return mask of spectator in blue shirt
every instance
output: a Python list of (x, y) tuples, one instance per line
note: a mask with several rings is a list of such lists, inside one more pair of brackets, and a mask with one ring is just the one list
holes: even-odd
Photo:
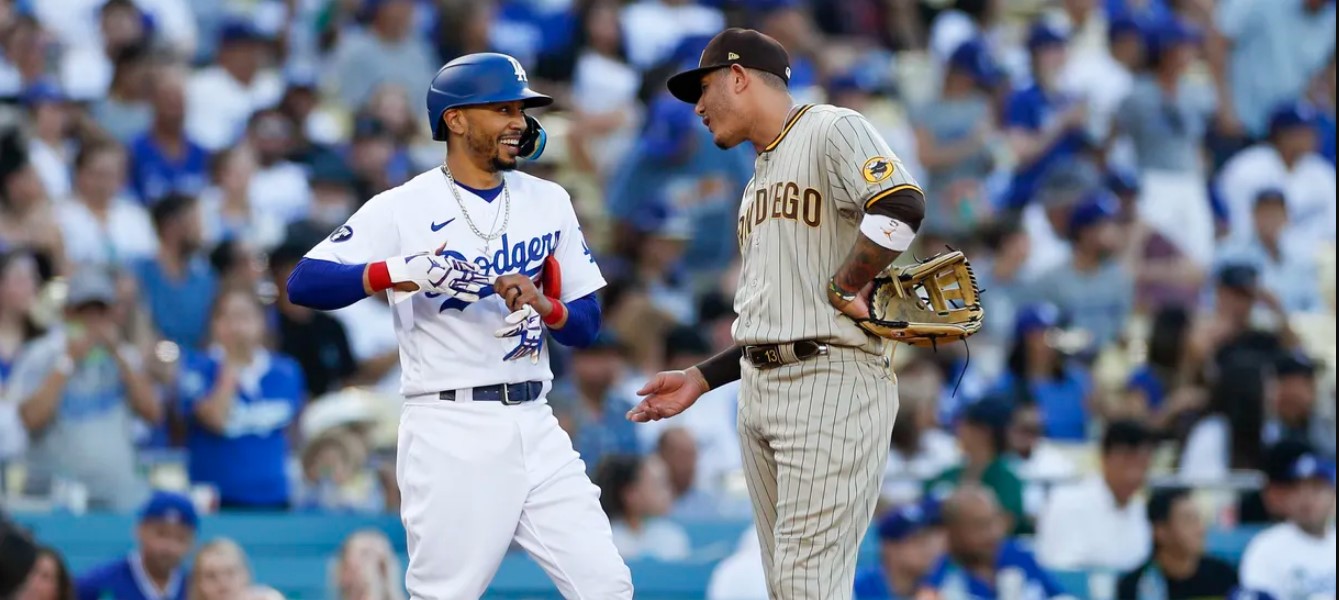
[(890, 511), (878, 519), (876, 529), (880, 544), (879, 563), (858, 573), (855, 580), (855, 599), (860, 600), (911, 600), (922, 580), (944, 553), (945, 539), (936, 503), (930, 501), (901, 507)]
[(185, 87), (183, 74), (175, 70), (165, 69), (159, 72), (154, 80), (150, 100), (153, 111), (152, 123), (149, 129), (130, 143), (130, 182), (140, 201), (151, 206), (169, 194), (198, 195), (209, 183), (209, 153), (188, 137), (185, 128)]
[(1026, 205), (1036, 193), (1041, 179), (1049, 168), (1076, 154), (1086, 147), (1087, 137), (1084, 128), (1087, 122), (1087, 109), (1085, 104), (1062, 93), (1058, 88), (1059, 74), (1066, 60), (1065, 37), (1045, 23), (1037, 22), (1030, 31), (1026, 44), (1031, 56), (1033, 82), (1015, 93), (1008, 99), (1004, 121), (1009, 145), (1019, 162), (1002, 203), (1005, 208), (1017, 209)]
[(625, 347), (609, 333), (602, 332), (591, 346), (576, 350), (573, 354), (571, 364), (571, 383), (577, 401), (571, 410), (574, 446), (585, 463), (589, 473), (593, 473), (603, 456), (610, 454), (625, 454), (638, 455), (643, 453), (636, 431), (625, 416), (635, 403), (632, 399), (622, 396), (618, 385), (624, 370)]
[(1006, 370), (996, 385), (996, 391), (1014, 397), (1015, 402), (1031, 401), (1037, 404), (1043, 415), (1046, 437), (1051, 439), (1081, 441), (1087, 438), (1088, 409), (1087, 405), (1091, 384), (1089, 375), (1078, 365), (1068, 360), (1051, 344), (1060, 330), (1061, 312), (1054, 304), (1040, 303), (1023, 307), (1019, 310), (1015, 326), (1015, 342), (1007, 360)]
[(186, 600), (189, 575), (182, 566), (194, 543), (199, 523), (197, 513), (189, 498), (179, 494), (160, 491), (154, 494), (141, 510), (139, 524), (136, 530), (137, 548), (127, 556), (110, 562), (85, 573), (76, 583), (79, 600), (99, 600), (103, 598), (114, 598), (118, 600)]
[(306, 388), (301, 369), (291, 357), (267, 351), (263, 346), (265, 320), (259, 299), (249, 290), (235, 289), (222, 292), (215, 302), (211, 322), (211, 346), (208, 351), (187, 355), (181, 370), (181, 399), (183, 413), (190, 415), (186, 446), (189, 452), (188, 467), (192, 482), (212, 484), (218, 488), (221, 505), (226, 508), (287, 508), (290, 503), (290, 487), (286, 469), (290, 453), (289, 429), (295, 422), (304, 402)]
[(207, 332), (209, 308), (217, 289), (217, 277), (208, 261), (201, 252), (203, 245), (202, 221), (198, 203), (193, 197), (174, 195), (165, 197), (153, 207), (151, 213), (159, 243), (157, 258), (135, 262), (134, 270), (142, 299), (155, 326), (163, 338), (189, 350), (201, 349)]
[(1032, 599), (1064, 597), (1064, 592), (1052, 577), (1038, 565), (1032, 554), (1006, 536), (1006, 520), (993, 494), (986, 488), (971, 483), (959, 488), (943, 502), (942, 516), (948, 535), (948, 553), (938, 563), (921, 585), (921, 593), (930, 598), (993, 600), (1000, 598), (1016, 598)]

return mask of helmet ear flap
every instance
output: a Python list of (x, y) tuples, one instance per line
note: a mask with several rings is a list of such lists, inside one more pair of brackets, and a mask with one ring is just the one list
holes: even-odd
[(526, 129), (520, 141), (519, 154), (521, 158), (531, 161), (536, 160), (541, 156), (545, 148), (547, 140), (547, 134), (537, 119), (529, 115), (525, 115)]

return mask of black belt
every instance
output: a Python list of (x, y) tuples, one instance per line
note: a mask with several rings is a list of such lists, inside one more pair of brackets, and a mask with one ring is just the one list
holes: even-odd
[[(513, 405), (536, 400), (541, 397), (543, 389), (543, 382), (534, 381), (511, 384), (486, 386), (472, 388), (472, 401), (499, 401), (505, 405)], [(456, 390), (440, 391), (439, 400), (456, 401)]]
[(807, 360), (828, 354), (829, 348), (827, 344), (809, 340), (802, 340), (790, 343), (770, 345), (753, 345), (744, 347), (744, 357), (756, 368), (762, 370), (775, 368)]

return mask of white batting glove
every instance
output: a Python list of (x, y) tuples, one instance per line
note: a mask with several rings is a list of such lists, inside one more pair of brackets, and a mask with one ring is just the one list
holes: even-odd
[[(419, 291), (441, 293), (468, 303), (478, 301), (484, 288), (491, 284), (491, 280), (479, 271), (478, 267), (471, 262), (457, 258), (440, 256), (427, 252), (389, 259), (386, 264), (392, 283), (412, 282), (419, 286)], [(396, 299), (397, 303), (412, 296), (415, 292), (404, 293), (397, 291)]]
[(539, 314), (531, 305), (525, 305), (520, 309), (507, 316), (505, 321), (508, 325), (495, 331), (495, 338), (519, 337), (519, 345), (503, 357), (505, 361), (515, 360), (528, 356), (533, 364), (538, 364), (543, 338), (543, 325)]

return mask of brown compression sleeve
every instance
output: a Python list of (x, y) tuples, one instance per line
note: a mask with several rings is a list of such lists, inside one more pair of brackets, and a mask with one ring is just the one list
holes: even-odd
[(741, 361), (743, 354), (742, 347), (734, 346), (695, 366), (702, 374), (710, 389), (714, 389), (726, 384), (740, 379), (742, 370)]

